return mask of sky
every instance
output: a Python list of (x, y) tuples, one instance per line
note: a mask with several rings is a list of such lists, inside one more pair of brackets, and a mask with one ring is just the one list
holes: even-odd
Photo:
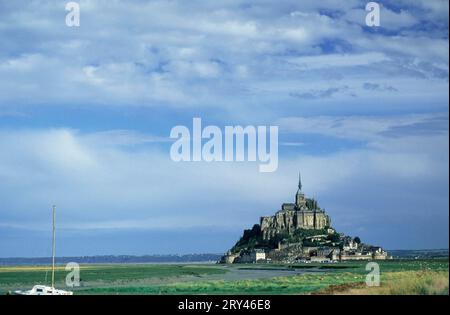
[[(275, 213), (283, 202), (293, 202), (300, 170), (305, 194), (317, 198), (339, 232), (360, 237), (364, 242), (390, 249), (448, 248), (449, 232), (449, 3), (445, 0), (412, 0), (380, 1), (380, 27), (366, 26), (366, 1), (303, 0), (127, 1), (104, 0), (78, 1), (80, 8), (80, 27), (67, 27), (65, 1), (38, 0), (16, 1), (0, 0), (0, 257), (30, 257), (51, 255), (51, 206), (57, 204), (57, 255), (225, 253), (238, 239), (244, 230), (259, 222), (259, 217)], [(279, 126), (279, 167), (274, 173), (260, 173), (256, 162), (173, 162), (170, 157), (170, 130), (178, 124), (192, 128), (193, 117), (199, 117), (205, 125)]]

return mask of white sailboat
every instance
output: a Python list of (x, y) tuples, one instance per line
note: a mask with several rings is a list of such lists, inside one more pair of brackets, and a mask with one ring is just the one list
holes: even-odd
[(23, 291), (21, 290), (14, 291), (14, 294), (19, 295), (73, 295), (73, 291), (68, 291), (55, 288), (55, 253), (56, 249), (55, 244), (56, 239), (55, 218), (56, 208), (57, 207), (53, 206), (53, 226), (52, 249), (52, 275), (51, 286), (41, 285), (35, 285), (31, 290), (27, 290)]

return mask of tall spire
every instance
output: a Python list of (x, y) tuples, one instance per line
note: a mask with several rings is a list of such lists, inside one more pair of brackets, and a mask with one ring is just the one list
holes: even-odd
[(303, 192), (302, 193), (302, 188), (301, 175), (299, 171), (299, 175), (298, 190), (296, 194), (295, 200), (295, 203), (297, 208), (301, 208), (305, 206), (306, 202), (305, 196)]
[(302, 189), (301, 177), (301, 173), (299, 171), (299, 179), (298, 188), (300, 192)]

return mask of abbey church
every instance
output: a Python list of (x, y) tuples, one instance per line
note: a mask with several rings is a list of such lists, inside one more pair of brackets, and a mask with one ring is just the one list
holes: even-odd
[(286, 203), (282, 204), (281, 210), (277, 212), (274, 216), (262, 217), (260, 224), (263, 239), (269, 239), (281, 232), (286, 232), (291, 235), (296, 229), (312, 229), (319, 230), (331, 226), (330, 216), (326, 215), (325, 211), (318, 206), (318, 202), (314, 199), (306, 198), (302, 190), (301, 178), (299, 174), (298, 190), (295, 197), (295, 203)]

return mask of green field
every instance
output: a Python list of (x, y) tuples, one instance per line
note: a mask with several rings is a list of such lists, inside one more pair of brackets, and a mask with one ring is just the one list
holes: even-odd
[[(381, 276), (381, 286), (372, 288), (365, 286), (366, 270), (366, 262), (350, 262), (330, 264), (268, 265), (262, 264), (223, 266), (225, 265), (176, 265), (169, 264), (161, 265), (148, 264), (134, 265), (81, 265), (81, 286), (73, 289), (76, 294), (448, 294), (448, 259), (428, 259), (426, 260), (403, 260), (379, 261)], [(50, 275), (49, 268), (34, 266), (18, 267), (0, 267), (0, 294), (5, 294), (11, 290), (31, 288), (33, 284), (49, 283)], [(67, 272), (60, 266), (56, 273), (57, 288), (65, 289), (65, 279)]]

